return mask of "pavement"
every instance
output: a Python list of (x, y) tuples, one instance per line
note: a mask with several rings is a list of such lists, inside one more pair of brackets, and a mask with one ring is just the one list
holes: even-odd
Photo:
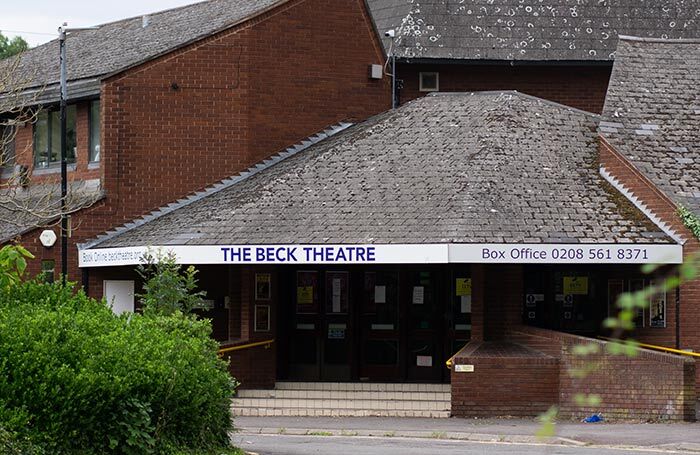
[(547, 446), (611, 449), (638, 449), (687, 453), (700, 453), (700, 423), (592, 423), (562, 422), (556, 424), (556, 436), (547, 439), (537, 438), (536, 433), (542, 427), (536, 419), (471, 419), (455, 418), (445, 419), (358, 417), (237, 417), (234, 423), (238, 431), (238, 437), (245, 439), (245, 435), (289, 436), (306, 437), (320, 436), (350, 438), (367, 439), (386, 440), (392, 438), (405, 438), (417, 440), (464, 441), (486, 444), (517, 444)]

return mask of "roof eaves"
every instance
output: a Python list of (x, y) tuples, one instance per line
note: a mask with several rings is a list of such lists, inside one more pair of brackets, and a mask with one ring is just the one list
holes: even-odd
[(343, 122), (332, 126), (289, 147), (283, 151), (266, 159), (235, 175), (174, 202), (163, 206), (153, 211), (148, 214), (109, 231), (93, 240), (78, 245), (79, 250), (83, 250), (93, 248), (105, 242), (179, 209), (190, 205), (200, 200), (243, 182), (254, 175), (309, 148), (316, 143), (336, 135), (352, 126), (354, 124)]
[(269, 6), (259, 10), (241, 19), (215, 30), (186, 41), (170, 48), (165, 51), (130, 64), (117, 70), (98, 76), (101, 81), (111, 78), (129, 70), (184, 48), (192, 44), (233, 28), (264, 14), (293, 0), (280, 0)]
[(640, 37), (628, 35), (619, 35), (619, 40), (636, 42), (657, 43), (680, 44), (700, 44), (700, 38), (682, 38), (676, 39), (664, 38), (644, 37)]

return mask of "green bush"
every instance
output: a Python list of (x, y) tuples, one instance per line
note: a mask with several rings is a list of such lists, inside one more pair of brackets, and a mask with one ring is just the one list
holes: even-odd
[(211, 324), (177, 312), (169, 316), (132, 314), (115, 316), (106, 304), (56, 284), (28, 282), (0, 290), (0, 437), (0, 451), (11, 453), (35, 453), (35, 450), (20, 450), (33, 444), (51, 453), (111, 453), (130, 454), (173, 453), (189, 450), (209, 451), (229, 448), (228, 432), (232, 429), (230, 399), (236, 384), (229, 375), (225, 363), (217, 357), (217, 343), (210, 338)]

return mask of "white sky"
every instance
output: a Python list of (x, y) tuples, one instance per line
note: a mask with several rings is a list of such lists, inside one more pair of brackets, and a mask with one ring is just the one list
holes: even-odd
[(14, 1), (3, 0), (0, 16), (0, 30), (5, 35), (11, 37), (18, 35), (22, 36), (32, 47), (57, 37), (57, 29), (63, 22), (67, 22), (70, 27), (77, 27), (90, 26), (125, 18), (158, 11), (197, 2), (202, 0), (118, 0), (114, 1), (86, 0), (36, 0)]

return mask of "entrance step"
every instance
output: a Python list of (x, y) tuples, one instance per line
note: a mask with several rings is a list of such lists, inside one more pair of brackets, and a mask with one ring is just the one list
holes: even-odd
[(375, 383), (323, 383), (279, 382), (274, 390), (239, 390), (232, 404), (234, 414), (240, 416), (350, 416), (365, 417), (369, 416), (392, 417), (419, 417), (446, 418), (450, 416), (451, 404), (450, 384), (397, 384)]

